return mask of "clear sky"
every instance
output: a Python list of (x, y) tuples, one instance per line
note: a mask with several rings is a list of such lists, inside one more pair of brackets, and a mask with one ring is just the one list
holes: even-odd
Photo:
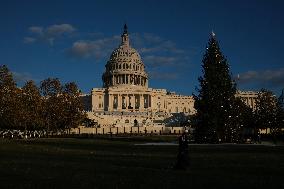
[(149, 86), (153, 88), (164, 88), (185, 95), (191, 95), (198, 84), (197, 78), (201, 75), (201, 62), (212, 29), (216, 34), (222, 51), (227, 58), (231, 67), (232, 76), (236, 77), (239, 73), (238, 88), (244, 90), (258, 90), (263, 87), (272, 90), (278, 95), (284, 86), (284, 64), (283, 59), (284, 29), (284, 1), (278, 0), (224, 0), (206, 1), (198, 0), (194, 1), (162, 0), (117, 1), (57, 0), (0, 0), (0, 64), (6, 64), (14, 74), (20, 87), (27, 79), (34, 79), (38, 84), (42, 80), (49, 77), (57, 77), (63, 82), (75, 81), (84, 93), (89, 93), (92, 87), (102, 87), (101, 76), (104, 70), (104, 66), (112, 50), (119, 45), (124, 22), (128, 25), (131, 45), (138, 50), (150, 76)]

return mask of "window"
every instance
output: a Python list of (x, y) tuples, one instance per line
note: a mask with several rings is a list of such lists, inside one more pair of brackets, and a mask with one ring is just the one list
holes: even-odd
[(126, 118), (125, 123), (129, 123), (129, 120), (127, 119)]

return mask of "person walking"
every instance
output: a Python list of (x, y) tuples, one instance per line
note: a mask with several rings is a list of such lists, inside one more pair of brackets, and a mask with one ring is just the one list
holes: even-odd
[(188, 138), (186, 130), (185, 132), (183, 132), (181, 136), (180, 135), (178, 139), (179, 143), (178, 152), (177, 158), (177, 161), (174, 168), (177, 169), (182, 170), (186, 170), (188, 166), (188, 159), (189, 155), (188, 146)]

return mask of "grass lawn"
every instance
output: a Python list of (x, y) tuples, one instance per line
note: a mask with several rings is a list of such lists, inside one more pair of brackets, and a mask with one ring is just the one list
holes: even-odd
[(147, 139), (133, 141), (130, 139), (68, 139), (46, 139), (24, 140), (0, 140), (0, 189), (13, 188), (124, 188), (129, 188), (133, 189), (142, 188), (226, 188), (284, 188), (284, 146), (239, 145), (190, 145), (190, 166), (188, 170), (184, 171), (173, 170), (171, 167), (175, 164), (177, 150), (177, 146), (149, 146), (133, 145), (137, 143), (145, 142)]

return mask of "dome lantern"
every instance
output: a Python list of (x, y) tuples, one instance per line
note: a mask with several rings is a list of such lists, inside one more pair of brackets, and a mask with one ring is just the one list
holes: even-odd
[(129, 46), (129, 41), (128, 30), (127, 32), (128, 29), (126, 23), (124, 26), (124, 31), (122, 35), (121, 36), (122, 40), (121, 45)]

